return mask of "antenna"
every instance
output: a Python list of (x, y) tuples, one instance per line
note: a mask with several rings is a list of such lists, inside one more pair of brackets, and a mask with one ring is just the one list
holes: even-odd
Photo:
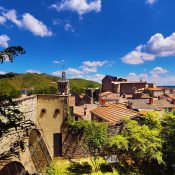
[(63, 68), (63, 72), (65, 69), (65, 65), (63, 63), (63, 67), (62, 65)]

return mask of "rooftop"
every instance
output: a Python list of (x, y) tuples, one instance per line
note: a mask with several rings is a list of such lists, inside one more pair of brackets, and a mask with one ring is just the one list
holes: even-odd
[(130, 119), (131, 117), (131, 119), (139, 116), (139, 113), (130, 109), (127, 109), (125, 105), (119, 104), (112, 104), (114, 105), (105, 106), (101, 106), (91, 111), (90, 112), (101, 118), (106, 121), (112, 124), (121, 124), (124, 118), (128, 116)]
[(60, 83), (66, 83), (70, 81), (66, 78), (66, 72), (64, 70), (62, 73), (62, 77), (57, 81)]
[(115, 81), (111, 82), (114, 84), (147, 84), (147, 82), (135, 81), (136, 82), (132, 81), (134, 82), (129, 81), (131, 82), (125, 81), (118, 82), (117, 80), (117, 82)]
[(148, 88), (148, 90), (153, 91), (161, 91), (165, 89), (163, 88)]
[(167, 108), (175, 108), (175, 105), (171, 104), (171, 103), (164, 99), (158, 100), (153, 100), (153, 104), (149, 104), (147, 99), (129, 99), (129, 102), (132, 106), (132, 108), (140, 110), (139, 109), (155, 110), (159, 110)]
[(104, 76), (107, 77), (111, 79), (113, 81), (117, 81), (117, 77), (112, 76), (108, 75)]
[[(91, 120), (91, 116), (90, 111), (98, 107), (98, 105), (96, 104), (86, 104), (84, 105), (78, 106), (74, 106), (73, 111), (74, 114), (84, 119), (85, 120)], [(84, 110), (86, 107), (86, 115), (84, 115)]]
[(112, 92), (108, 91), (106, 92), (104, 92), (98, 95), (101, 97), (106, 96), (112, 94)]

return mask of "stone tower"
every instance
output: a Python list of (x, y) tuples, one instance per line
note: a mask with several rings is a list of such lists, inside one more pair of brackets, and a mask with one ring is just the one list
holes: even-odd
[(69, 95), (69, 81), (66, 77), (66, 72), (64, 71), (62, 71), (62, 77), (58, 80), (57, 85), (58, 83), (58, 94), (63, 95)]

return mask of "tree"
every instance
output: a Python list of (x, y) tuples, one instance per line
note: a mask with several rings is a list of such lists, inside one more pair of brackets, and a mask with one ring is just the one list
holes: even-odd
[(15, 100), (12, 99), (12, 97), (4, 95), (1, 95), (0, 98), (0, 142), (3, 138), (4, 137), (8, 137), (9, 134), (12, 134), (16, 132), (20, 132), (23, 134), (19, 137), (20, 138), (13, 143), (15, 144), (12, 144), (12, 147), (10, 147), (8, 152), (5, 152), (1, 155), (0, 153), (0, 159), (5, 159), (9, 157), (14, 154), (19, 155), (19, 153), (18, 148), (20, 147), (23, 151), (25, 148), (25, 139), (28, 135), (28, 132), (31, 127), (34, 126), (33, 122), (29, 120), (25, 120), (25, 117), (19, 108), (19, 102)]
[[(7, 95), (0, 93), (0, 140), (4, 139), (3, 138), (4, 135), (5, 137), (13, 131), (11, 130), (19, 130), (23, 132), (23, 137), (16, 141), (9, 150), (8, 152), (4, 152), (1, 156), (0, 154), (0, 159), (4, 159), (9, 157), (14, 154), (19, 154), (18, 148), (25, 149), (24, 144), (25, 136), (29, 135), (28, 134), (28, 130), (33, 126), (33, 122), (32, 122), (29, 120), (25, 120), (25, 118), (23, 114), (19, 109), (19, 102), (13, 99), (13, 97), (17, 95), (16, 93), (18, 92), (14, 91), (13, 92)], [(9, 47), (4, 50), (0, 52), (0, 60), (2, 64), (3, 62), (3, 61), (7, 59), (11, 62), (13, 62), (13, 59), (20, 54), (24, 54), (25, 53), (24, 49), (20, 46), (11, 46), (13, 47)]]
[(172, 165), (175, 164), (175, 115), (172, 113), (165, 113), (164, 116), (164, 118), (162, 122), (163, 128), (162, 134), (164, 137), (163, 153), (163, 157), (167, 168), (167, 170), (169, 173), (170, 174), (174, 174), (174, 170)]
[(161, 134), (161, 126), (157, 123), (160, 123), (160, 119), (159, 122), (156, 120), (150, 115), (150, 118), (142, 119), (141, 123), (135, 120), (126, 119), (124, 122), (124, 127), (122, 131), (117, 135), (111, 137), (109, 142), (112, 150), (116, 153), (118, 157), (120, 162), (126, 166), (135, 167), (137, 167), (137, 169), (141, 169), (141, 167), (145, 167), (142, 165), (150, 164), (154, 162), (158, 165), (160, 165), (164, 163), (163, 158), (162, 148), (164, 141)]
[(88, 128), (87, 126), (85, 129), (85, 140), (88, 147), (90, 153), (92, 157), (91, 160), (95, 168), (96, 173), (99, 169), (98, 161), (99, 156), (103, 156), (104, 154), (104, 147), (107, 145), (108, 141), (108, 125), (105, 123), (99, 123), (94, 121), (90, 123)]
[(9, 47), (5, 49), (2, 51), (0, 51), (0, 60), (2, 64), (4, 61), (5, 60), (10, 60), (8, 61), (13, 62), (14, 58), (20, 54), (24, 54), (25, 52), (24, 48), (23, 48), (20, 46), (13, 46)]
[(96, 172), (99, 170), (98, 161), (99, 156), (103, 156), (104, 154), (104, 148), (108, 143), (108, 127), (107, 123), (97, 122), (94, 121), (92, 122), (84, 120), (75, 121), (74, 122), (73, 117), (68, 117), (68, 118), (67, 122), (69, 131), (74, 135), (82, 134), (86, 144), (89, 152), (91, 156), (91, 160)]

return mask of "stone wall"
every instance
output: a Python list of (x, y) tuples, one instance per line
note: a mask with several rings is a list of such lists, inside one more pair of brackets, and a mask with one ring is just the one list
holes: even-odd
[(147, 84), (146, 82), (141, 82), (131, 83), (127, 82), (129, 83), (121, 83), (120, 86), (120, 95), (124, 94), (131, 95), (135, 92), (135, 90), (139, 89), (143, 89), (141, 88), (145, 89)]
[(33, 121), (36, 125), (37, 121), (36, 119), (37, 109), (37, 97), (36, 95), (32, 95), (32, 96), (23, 97), (15, 100), (19, 101), (19, 108), (21, 112), (23, 112), (24, 115), (26, 120), (30, 120)]
[(111, 80), (107, 77), (105, 77), (102, 81), (102, 92), (107, 92), (108, 91), (112, 92), (112, 80)]
[(5, 154), (7, 155), (9, 154), (11, 149), (13, 149), (15, 144), (17, 144), (17, 141), (23, 140), (26, 137), (25, 142), (27, 146), (25, 150), (21, 150), (20, 146), (15, 146), (15, 151), (20, 153), (17, 155), (11, 156), (9, 160), (12, 161), (18, 161), (22, 163), (29, 172), (33, 173), (35, 170), (35, 168), (31, 160), (29, 148), (28, 150), (28, 139), (27, 132), (22, 129), (21, 127), (24, 127), (29, 129), (30, 130), (31, 128), (30, 123), (36, 123), (36, 117), (35, 119), (36, 113), (36, 104), (37, 100), (36, 96), (31, 96), (29, 97), (22, 98), (18, 99), (14, 99), (19, 102), (19, 110), (23, 113), (25, 117), (25, 121), (22, 122), (19, 127), (11, 129), (10, 131), (1, 138), (0, 139), (0, 153), (1, 155)]
[(37, 98), (37, 119), (39, 126), (41, 129), (43, 133), (45, 139), (50, 151), (52, 157), (54, 157), (54, 147), (55, 147), (54, 143), (54, 139), (53, 134), (58, 134), (62, 132), (61, 129), (64, 117), (64, 104), (66, 96), (48, 95), (38, 95)]
[(85, 143), (83, 135), (81, 133), (79, 134), (74, 134), (76, 135), (71, 134), (65, 127), (63, 134), (63, 157), (66, 158), (73, 158), (88, 157), (90, 155), (87, 147)]

